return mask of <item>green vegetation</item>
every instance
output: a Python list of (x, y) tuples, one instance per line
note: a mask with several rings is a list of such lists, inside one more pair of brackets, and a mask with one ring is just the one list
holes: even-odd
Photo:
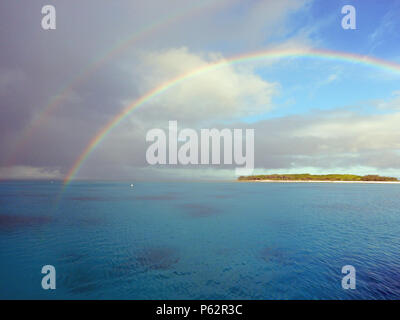
[(300, 174), (274, 174), (270, 175), (260, 175), (246, 176), (242, 176), (237, 179), (240, 181), (269, 180), (284, 181), (346, 181), (400, 181), (396, 178), (392, 177), (384, 177), (377, 175), (370, 175), (362, 176), (347, 174), (332, 174), (322, 175)]

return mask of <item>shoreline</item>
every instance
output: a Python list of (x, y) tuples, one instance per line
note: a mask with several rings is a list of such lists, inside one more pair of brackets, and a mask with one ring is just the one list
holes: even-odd
[(236, 182), (251, 182), (272, 183), (352, 183), (371, 184), (400, 184), (400, 181), (339, 181), (341, 180), (335, 181), (315, 180), (242, 180)]

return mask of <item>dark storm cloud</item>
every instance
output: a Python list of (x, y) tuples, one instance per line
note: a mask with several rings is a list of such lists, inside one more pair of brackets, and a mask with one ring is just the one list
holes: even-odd
[[(34, 176), (50, 177), (53, 171), (61, 176), (66, 173), (99, 130), (126, 106), (143, 93), (173, 76), (210, 62), (210, 55), (222, 57), (244, 49), (250, 51), (258, 49), (273, 35), (284, 35), (292, 31), (288, 18), (295, 10), (301, 10), (306, 1), (254, 1), (253, 6), (244, 6), (242, 1), (222, 1), (216, 6), (212, 1), (188, 15), (181, 14), (193, 5), (184, 0), (164, 1), (111, 1), (105, 0), (57, 1), (57, 30), (45, 31), (41, 28), (41, 7), (49, 1), (19, 1), (5, 0), (0, 3), (0, 175), (26, 170)], [(278, 92), (279, 84), (263, 80), (253, 71), (231, 68), (213, 73), (212, 77), (201, 79), (170, 91), (135, 111), (132, 118), (127, 119), (111, 132), (90, 156), (81, 171), (79, 177), (95, 178), (158, 177), (163, 169), (146, 170), (145, 152), (149, 144), (145, 141), (146, 131), (156, 127), (166, 127), (169, 120), (179, 120), (179, 127), (255, 128), (255, 163), (257, 168), (274, 169), (296, 168), (300, 166), (325, 168), (360, 165), (382, 168), (399, 168), (397, 116), (361, 116), (355, 113), (312, 114), (260, 121), (249, 125), (238, 120), (250, 110), (255, 114), (272, 108), (272, 99)], [(145, 34), (135, 42), (93, 70), (89, 67), (122, 42), (143, 30), (143, 26), (156, 25), (168, 17), (166, 13), (174, 17), (161, 27)], [(46, 106), (62, 92), (67, 92), (50, 115), (25, 137), (27, 127), (36, 121)], [(380, 133), (374, 136), (364, 124)], [(223, 26), (219, 18), (223, 15), (225, 19)], [(4, 166), (19, 166), (12, 169)]]

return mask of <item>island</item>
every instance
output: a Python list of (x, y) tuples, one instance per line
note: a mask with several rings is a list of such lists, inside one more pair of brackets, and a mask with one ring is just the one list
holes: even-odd
[(262, 175), (240, 176), (237, 181), (248, 182), (313, 182), (342, 182), (379, 183), (396, 183), (400, 182), (397, 178), (393, 177), (388, 177), (376, 175), (366, 175), (364, 176), (348, 174), (335, 174), (315, 175), (306, 173), (304, 174), (280, 174)]

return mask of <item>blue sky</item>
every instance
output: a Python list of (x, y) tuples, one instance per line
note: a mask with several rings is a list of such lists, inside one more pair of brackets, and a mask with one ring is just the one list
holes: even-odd
[[(400, 75), (374, 67), (343, 62), (326, 61), (307, 58), (300, 58), (293, 61), (284, 61), (280, 64), (257, 70), (258, 74), (265, 79), (279, 82), (283, 89), (284, 94), (276, 98), (275, 102), (278, 107), (274, 112), (259, 116), (264, 118), (296, 113), (311, 112), (315, 109), (329, 109), (349, 107), (359, 107), (360, 112), (388, 112), (388, 110), (380, 110), (372, 107), (375, 100), (386, 99), (399, 89)], [(309, 15), (305, 16), (303, 11), (293, 15), (292, 19), (294, 24), (300, 27), (312, 29), (311, 38), (315, 40), (320, 48), (372, 56), (395, 62), (400, 62), (400, 1), (377, 1), (367, 0), (365, 1), (315, 1), (310, 4)], [(340, 13), (341, 7), (347, 4), (352, 4), (356, 9), (357, 30), (344, 30), (341, 26), (341, 20), (344, 15)]]

